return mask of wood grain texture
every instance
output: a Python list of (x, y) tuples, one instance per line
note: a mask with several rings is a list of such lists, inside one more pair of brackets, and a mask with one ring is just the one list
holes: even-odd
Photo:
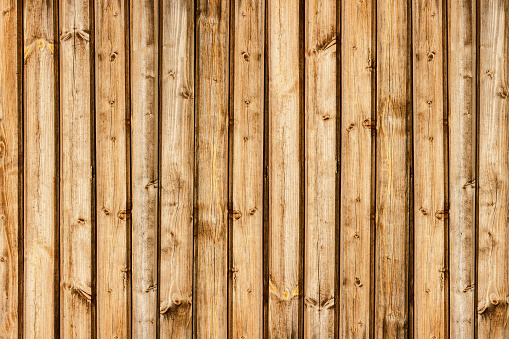
[(18, 322), (20, 318), (18, 312), (18, 301), (23, 296), (18, 295), (18, 286), (22, 281), (22, 272), (18, 272), (19, 249), (18, 244), (19, 224), (18, 209), (21, 208), (18, 198), (19, 184), (18, 178), (22, 169), (18, 165), (18, 154), (20, 126), (23, 123), (19, 114), (18, 87), (19, 79), (17, 73), (19, 61), (17, 31), (18, 21), (17, 14), (19, 3), (13, 0), (1, 0), (0, 5), (1, 14), (0, 19), (0, 334), (7, 339), (18, 338)]
[(127, 319), (128, 313), (128, 284), (127, 249), (128, 215), (126, 203), (127, 194), (126, 141), (127, 136), (126, 119), (126, 48), (125, 29), (126, 1), (95, 0), (96, 48), (96, 126), (97, 228), (97, 332), (98, 338), (126, 338), (129, 332)]
[(93, 331), (91, 327), (92, 285), (91, 267), (92, 245), (91, 240), (92, 222), (91, 218), (92, 192), (91, 184), (92, 180), (91, 146), (90, 67), (90, 52), (89, 1), (65, 0), (60, 5), (60, 105), (61, 159), (60, 210), (61, 292), (61, 310), (60, 315), (61, 333), (64, 337), (75, 338), (91, 337)]
[(413, 75), (415, 80), (413, 84), (413, 97), (414, 111), (413, 115), (414, 165), (415, 170), (414, 189), (414, 279), (414, 336), (421, 338), (443, 338), (447, 336), (447, 326), (446, 322), (447, 312), (447, 294), (448, 290), (446, 268), (446, 241), (448, 212), (445, 203), (445, 186), (447, 175), (445, 165), (445, 147), (446, 137), (444, 133), (444, 75), (443, 2), (438, 0), (414, 0), (412, 5), (413, 49)]
[(303, 273), (301, 269), (302, 255), (300, 245), (302, 240), (300, 227), (302, 223), (300, 212), (301, 194), (301, 167), (300, 148), (302, 103), (301, 98), (302, 83), (300, 77), (301, 68), (299, 35), (300, 4), (298, 0), (279, 0), (267, 2), (268, 46), (269, 98), (269, 131), (269, 170), (269, 304), (268, 317), (270, 338), (296, 337), (299, 331), (300, 305)]
[(450, 232), (449, 236), (450, 308), (450, 338), (474, 338), (474, 314), (475, 268), (475, 195), (476, 180), (475, 175), (476, 102), (476, 86), (474, 77), (476, 73), (476, 31), (475, 27), (476, 17), (475, 1), (471, 0), (449, 1), (448, 16), (448, 32), (449, 50), (448, 57), (449, 129), (449, 226)]
[(341, 83), (343, 84), (341, 94), (341, 162), (340, 241), (340, 298), (339, 303), (340, 311), (339, 332), (341, 338), (367, 338), (373, 333), (371, 308), (373, 277), (371, 266), (373, 253), (372, 220), (372, 183), (373, 131), (375, 123), (372, 119), (374, 105), (373, 86), (376, 51), (372, 41), (374, 20), (373, 13), (377, 2), (369, 1), (358, 2), (344, 1), (342, 11), (342, 22)]
[(411, 122), (412, 110), (411, 95), (410, 42), (408, 38), (408, 2), (400, 0), (383, 0), (377, 2), (377, 146), (376, 231), (375, 338), (389, 337), (402, 338), (407, 336), (409, 325), (408, 303), (409, 263), (410, 202), (411, 184), (410, 176), (412, 159), (411, 148)]
[(304, 338), (334, 338), (335, 281), (336, 225), (335, 219), (336, 211), (336, 176), (337, 170), (336, 147), (337, 98), (336, 93), (336, 54), (337, 42), (336, 19), (337, 9), (335, 0), (306, 0), (305, 72), (306, 76), (305, 91), (305, 121), (306, 183), (305, 222), (304, 323)]
[(233, 126), (233, 144), (230, 160), (232, 171), (230, 182), (232, 193), (232, 244), (231, 251), (233, 269), (232, 274), (232, 336), (236, 338), (261, 338), (263, 333), (263, 215), (263, 149), (264, 127), (264, 23), (265, 0), (236, 0), (234, 4), (234, 21), (230, 24), (235, 26), (233, 53), (230, 57), (233, 62)]
[(58, 239), (56, 239), (58, 224), (57, 197), (58, 165), (59, 160), (56, 150), (56, 125), (58, 117), (56, 110), (57, 106), (55, 93), (57, 77), (55, 73), (57, 49), (54, 22), (54, 5), (52, 1), (40, 1), (26, 0), (24, 6), (24, 147), (31, 152), (25, 152), (24, 165), (24, 219), (25, 223), (24, 236), (24, 250), (25, 260), (24, 283), (25, 290), (24, 301), (24, 337), (29, 338), (54, 338), (59, 331), (56, 327), (59, 304), (55, 292), (59, 290), (58, 279)]
[(179, 1), (163, 2), (162, 53), (162, 96), (160, 180), (161, 198), (161, 242), (160, 295), (159, 307), (160, 313), (160, 337), (185, 338), (192, 338), (193, 239), (194, 149), (194, 1), (180, 0)]
[(158, 146), (158, 12), (158, 2), (154, 0), (131, 1), (131, 57), (131, 103), (132, 107), (131, 118), (131, 162), (132, 184), (132, 337), (155, 338), (157, 331), (158, 304), (157, 297), (157, 272), (158, 268), (157, 237)]
[(229, 0), (199, 0), (197, 4), (196, 53), (196, 72), (195, 147), (195, 262), (195, 325), (195, 337), (222, 338), (227, 337), (227, 269), (228, 213), (227, 209), (228, 195), (228, 134), (229, 116), (228, 111), (229, 61)]
[(509, 336), (508, 316), (509, 308), (509, 230), (507, 226), (509, 215), (509, 163), (508, 159), (509, 143), (509, 3), (505, 1), (480, 2), (480, 37), (479, 96), (480, 103), (479, 112), (479, 186), (478, 209), (479, 213), (478, 236), (478, 303), (477, 307), (478, 317), (478, 338), (500, 338)]

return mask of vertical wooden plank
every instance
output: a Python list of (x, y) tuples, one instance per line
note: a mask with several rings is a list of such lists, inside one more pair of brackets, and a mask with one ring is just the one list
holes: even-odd
[(447, 210), (445, 204), (445, 180), (447, 176), (445, 162), (444, 107), (444, 66), (443, 15), (443, 2), (438, 0), (413, 0), (413, 27), (413, 75), (416, 80), (413, 85), (414, 121), (414, 166), (415, 170), (414, 189), (414, 283), (414, 332), (416, 337), (443, 338), (447, 336), (447, 305), (446, 258)]
[(387, 337), (407, 337), (409, 324), (408, 304), (409, 262), (409, 248), (411, 184), (410, 175), (412, 159), (411, 148), (411, 120), (412, 112), (411, 93), (410, 42), (408, 38), (408, 10), (409, 2), (401, 0), (382, 0), (377, 2), (377, 181), (376, 204), (377, 208), (376, 227), (375, 338)]
[(61, 3), (60, 10), (60, 103), (61, 159), (60, 210), (61, 294), (61, 334), (65, 337), (91, 337), (91, 299), (92, 295), (91, 258), (92, 252), (91, 235), (92, 227), (91, 212), (92, 204), (91, 189), (92, 173), (90, 135), (91, 122), (90, 91), (90, 52), (89, 1), (66, 0)]
[(56, 113), (56, 59), (57, 50), (55, 44), (54, 5), (52, 1), (25, 0), (24, 5), (24, 102), (25, 120), (24, 124), (25, 136), (24, 145), (26, 150), (24, 176), (25, 264), (24, 281), (25, 285), (24, 306), (24, 336), (28, 338), (52, 338), (58, 335), (58, 283), (59, 275), (58, 252), (58, 216), (57, 187), (58, 175), (57, 171), (59, 159), (57, 154), (56, 125), (58, 117)]
[(160, 287), (160, 337), (185, 338), (192, 338), (193, 217), (194, 176), (194, 1), (186, 0), (163, 2), (162, 53), (162, 104), (160, 177), (161, 201), (161, 248)]
[(373, 40), (373, 27), (376, 19), (373, 15), (376, 5), (376, 1), (366, 0), (364, 1), (344, 1), (342, 11), (342, 30), (341, 75), (342, 79), (341, 106), (341, 172), (340, 253), (340, 298), (339, 305), (340, 309), (339, 334), (343, 338), (357, 337), (362, 338), (369, 337), (373, 334), (371, 308), (373, 296), (372, 291), (374, 279), (371, 268), (373, 252), (372, 221), (373, 206), (372, 188), (375, 183), (372, 180), (372, 158), (374, 154), (373, 143), (375, 123), (373, 119), (374, 105), (374, 72), (376, 52)]
[(154, 0), (131, 1), (131, 101), (132, 106), (131, 119), (132, 132), (131, 136), (132, 204), (132, 337), (149, 338), (155, 338), (157, 331), (156, 325), (158, 312), (157, 293), (157, 225), (158, 149), (158, 35), (158, 1)]
[(232, 58), (234, 65), (233, 84), (233, 148), (230, 161), (232, 167), (233, 207), (232, 247), (233, 283), (232, 308), (233, 318), (232, 336), (236, 338), (261, 338), (263, 331), (263, 244), (263, 170), (264, 104), (264, 23), (265, 0), (250, 1), (235, 0), (234, 22), (230, 24), (235, 27), (234, 34), (234, 45)]
[(301, 192), (301, 138), (301, 93), (302, 87), (300, 71), (301, 65), (299, 35), (300, 4), (298, 0), (277, 0), (268, 2), (268, 28), (269, 116), (269, 262), (269, 336), (273, 338), (296, 337), (299, 330), (300, 302), (302, 286), (301, 257), (301, 218), (300, 214)]
[(128, 281), (129, 277), (126, 257), (127, 253), (126, 240), (128, 229), (128, 215), (126, 203), (127, 162), (126, 145), (127, 132), (126, 125), (126, 45), (125, 33), (126, 1), (96, 0), (95, 6), (96, 20), (96, 80), (96, 92), (97, 122), (96, 126), (97, 144), (97, 253), (98, 258), (97, 285), (98, 338), (126, 338), (128, 334), (127, 315)]
[(475, 27), (476, 17), (476, 0), (449, 1), (448, 15), (449, 45), (448, 61), (449, 109), (449, 181), (450, 198), (449, 215), (450, 305), (450, 338), (474, 338), (474, 330), (475, 253), (475, 188), (476, 182), (475, 173), (476, 93), (476, 87), (474, 78), (476, 73), (476, 56), (475, 51), (476, 31)]
[(19, 79), (17, 73), (19, 60), (17, 30), (18, 32), (18, 2), (13, 0), (1, 0), (0, 5), (1, 14), (0, 19), (0, 333), (6, 338), (18, 338), (18, 324), (20, 320), (18, 312), (18, 301), (23, 297), (18, 295), (18, 285), (22, 280), (18, 267), (18, 237), (19, 227), (18, 209), (20, 208), (18, 199), (20, 167), (18, 167), (19, 127), (22, 122), (19, 115), (18, 96), (18, 83)]
[(336, 0), (311, 0), (306, 2), (305, 70), (306, 78), (305, 88), (306, 120), (305, 136), (306, 154), (306, 202), (305, 239), (304, 308), (304, 338), (334, 338), (335, 273), (336, 263), (335, 259), (336, 245), (335, 235), (336, 227), (335, 217), (336, 189), (335, 185), (337, 168), (336, 151), (336, 125), (337, 113), (336, 78), (337, 74), (336, 63), (337, 34), (336, 29)]
[(228, 141), (228, 133), (229, 117), (228, 113), (229, 45), (228, 41), (229, 13), (229, 0), (199, 0), (197, 4), (196, 53), (196, 73), (195, 150), (195, 208), (196, 212), (195, 239), (195, 333), (196, 337), (210, 337), (225, 338), (227, 333), (227, 233)]
[(509, 215), (509, 163), (508, 159), (509, 145), (509, 2), (501, 0), (480, 2), (480, 43), (479, 96), (480, 103), (479, 136), (479, 190), (478, 279), (478, 338), (500, 338), (509, 336), (509, 327), (507, 322), (509, 286), (509, 230), (507, 226)]

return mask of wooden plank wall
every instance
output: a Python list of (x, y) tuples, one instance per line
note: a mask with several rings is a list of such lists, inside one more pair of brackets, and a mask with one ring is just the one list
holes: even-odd
[(501, 338), (509, 336), (509, 6), (508, 0), (346, 0), (83, 0), (0, 0), (0, 338)]

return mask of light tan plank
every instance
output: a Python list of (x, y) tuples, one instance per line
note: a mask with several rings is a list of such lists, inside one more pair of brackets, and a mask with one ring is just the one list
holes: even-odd
[(305, 237), (304, 338), (334, 338), (335, 271), (336, 267), (335, 256), (336, 177), (337, 168), (336, 151), (336, 123), (337, 119), (336, 92), (336, 12), (336, 0), (311, 0), (306, 2), (305, 72), (306, 76), (305, 92), (306, 112), (305, 144), (306, 160), (306, 204)]
[(163, 25), (162, 29), (163, 41), (162, 81), (161, 172), (161, 242), (160, 297), (159, 305), (160, 313), (160, 338), (192, 338), (193, 223), (194, 167), (194, 2), (189, 0), (163, 2)]
[(198, 0), (197, 5), (197, 51), (196, 70), (195, 155), (196, 209), (195, 268), (195, 287), (196, 337), (225, 338), (227, 333), (227, 202), (228, 144), (228, 68), (228, 46), (229, 2), (225, 0)]
[(410, 208), (410, 170), (412, 155), (410, 150), (412, 106), (410, 100), (410, 71), (408, 30), (407, 1), (399, 0), (382, 0), (377, 2), (377, 135), (376, 242), (375, 323), (375, 337), (403, 338), (407, 336), (409, 324), (408, 303), (409, 252)]
[(474, 77), (476, 73), (475, 56), (475, 42), (476, 38), (475, 25), (476, 7), (475, 0), (449, 1), (448, 18), (449, 63), (448, 61), (449, 125), (449, 226), (450, 232), (449, 236), (450, 308), (450, 338), (474, 338), (474, 301), (475, 279), (475, 145), (476, 122), (475, 95), (476, 90)]
[(353, 1), (344, 1), (342, 9), (342, 30), (341, 75), (342, 79), (341, 100), (342, 105), (341, 110), (342, 123), (341, 138), (341, 205), (340, 218), (341, 241), (340, 248), (340, 298), (339, 303), (340, 311), (339, 332), (341, 338), (367, 338), (373, 333), (371, 308), (373, 296), (372, 289), (374, 277), (372, 273), (372, 245), (374, 240), (372, 236), (372, 186), (376, 183), (372, 182), (373, 131), (374, 123), (372, 119), (374, 102), (373, 87), (375, 60), (376, 54), (372, 31), (374, 23), (373, 11), (376, 1), (366, 0), (361, 2)]
[(18, 310), (18, 301), (23, 297), (18, 295), (18, 286), (22, 281), (18, 267), (18, 243), (19, 222), (18, 211), (20, 207), (18, 202), (19, 178), (18, 156), (19, 137), (19, 126), (22, 122), (19, 112), (18, 89), (18, 48), (17, 30), (18, 24), (17, 14), (19, 3), (13, 0), (1, 0), (0, 5), (0, 56), (0, 333), (5, 338), (17, 338), (19, 317)]
[(96, 0), (95, 4), (96, 46), (96, 135), (97, 223), (97, 314), (98, 338), (126, 338), (128, 332), (127, 321), (128, 275), (126, 257), (127, 246), (128, 216), (126, 202), (127, 173), (126, 144), (126, 54), (125, 23), (126, 1)]
[(300, 240), (300, 206), (301, 186), (300, 144), (301, 94), (299, 48), (299, 25), (300, 9), (298, 0), (277, 0), (268, 2), (268, 34), (269, 110), (269, 253), (269, 337), (274, 338), (297, 336), (299, 328), (299, 301), (303, 287), (302, 282)]
[(60, 113), (61, 158), (60, 211), (61, 292), (61, 310), (60, 315), (61, 333), (64, 337), (75, 338), (90, 337), (92, 333), (91, 322), (91, 299), (92, 295), (91, 258), (92, 252), (91, 233), (92, 229), (91, 210), (92, 206), (90, 136), (91, 121), (90, 92), (90, 52), (89, 1), (65, 0), (60, 5)]
[(444, 73), (443, 64), (444, 60), (443, 21), (443, 2), (438, 0), (414, 0), (412, 4), (413, 16), (413, 75), (415, 80), (413, 84), (414, 119), (414, 165), (415, 169), (414, 190), (414, 321), (414, 335), (420, 338), (445, 338), (447, 329), (446, 319), (447, 295), (446, 266), (445, 259), (446, 251), (447, 213), (445, 205), (445, 179), (447, 175), (445, 170), (444, 137)]
[(232, 266), (233, 283), (232, 292), (232, 336), (236, 338), (261, 338), (263, 331), (263, 246), (262, 242), (263, 232), (263, 150), (264, 70), (264, 15), (265, 5), (263, 0), (248, 1), (244, 0), (236, 0), (234, 18), (235, 34), (234, 38), (235, 42), (233, 60), (234, 66), (233, 103), (234, 114), (233, 137), (233, 150), (230, 160), (232, 167), (232, 175), (230, 179), (233, 189)]
[(24, 160), (24, 219), (25, 223), (24, 238), (25, 271), (24, 276), (24, 337), (29, 338), (54, 338), (56, 333), (55, 325), (57, 324), (55, 317), (59, 305), (56, 301), (54, 290), (58, 290), (58, 268), (56, 231), (58, 226), (57, 222), (56, 197), (57, 180), (56, 163), (57, 163), (55, 125), (56, 121), (55, 83), (56, 79), (55, 68), (57, 50), (55, 44), (53, 13), (54, 9), (52, 1), (25, 0), (24, 5), (24, 118), (24, 149), (26, 150)]
[(509, 161), (508, 157), (509, 145), (509, 2), (502, 0), (480, 2), (480, 41), (479, 98), (480, 102), (479, 144), (479, 183), (478, 266), (478, 303), (477, 307), (478, 317), (478, 338), (501, 338), (509, 336), (508, 315), (509, 276), (509, 230), (507, 224), (509, 217)]
[(154, 0), (131, 1), (131, 103), (132, 107), (131, 118), (131, 153), (132, 190), (132, 338), (155, 338), (157, 333), (156, 319), (158, 315), (157, 288), (157, 211), (158, 169), (157, 159), (158, 145), (158, 43), (158, 2)]

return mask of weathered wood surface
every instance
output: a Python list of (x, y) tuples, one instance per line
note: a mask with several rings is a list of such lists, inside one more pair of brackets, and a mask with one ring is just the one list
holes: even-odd
[(304, 338), (333, 338), (335, 327), (335, 277), (336, 263), (335, 259), (336, 243), (336, 193), (337, 154), (336, 150), (337, 104), (336, 96), (337, 70), (336, 64), (337, 38), (336, 17), (337, 13), (336, 0), (312, 0), (305, 2), (306, 33), (304, 50), (305, 54), (305, 154), (306, 159), (305, 178), (306, 191), (305, 196), (305, 230), (304, 315)]
[(446, 205), (446, 177), (445, 139), (446, 123), (444, 112), (444, 49), (445, 44), (443, 33), (443, 1), (413, 0), (412, 4), (413, 14), (412, 18), (413, 75), (413, 99), (414, 194), (414, 335), (419, 338), (445, 338), (448, 331), (446, 320), (448, 316), (446, 308), (448, 289), (446, 263), (448, 213)]
[(160, 180), (161, 213), (160, 294), (159, 306), (160, 318), (160, 337), (185, 338), (192, 338), (192, 329), (193, 249), (193, 199), (195, 187), (193, 183), (194, 169), (194, 29), (194, 2), (186, 0), (163, 2), (162, 13), (163, 17), (162, 38), (162, 96)]
[(341, 117), (341, 151), (340, 162), (341, 166), (340, 235), (340, 269), (339, 284), (340, 296), (336, 307), (340, 307), (339, 336), (343, 338), (370, 337), (373, 332), (373, 317), (371, 313), (374, 297), (373, 291), (374, 281), (373, 262), (374, 238), (373, 233), (374, 198), (372, 194), (374, 185), (373, 178), (374, 170), (373, 166), (375, 126), (374, 107), (374, 88), (376, 60), (376, 45), (373, 41), (374, 13), (376, 1), (366, 0), (361, 3), (349, 1), (342, 2), (341, 40), (343, 48), (341, 50)]
[(23, 99), (24, 111), (24, 280), (23, 334), (27, 338), (53, 338), (59, 335), (59, 267), (59, 245), (58, 174), (59, 162), (57, 128), (59, 123), (57, 95), (56, 94), (58, 77), (57, 68), (58, 47), (54, 15), (58, 9), (52, 1), (34, 1), (28, 0), (23, 2), (24, 8), (23, 13), (24, 25), (23, 29), (24, 69)]
[(231, 57), (233, 63), (231, 76), (233, 91), (231, 99), (233, 106), (230, 116), (233, 120), (230, 160), (231, 171), (230, 178), (232, 213), (231, 243), (232, 269), (232, 321), (232, 337), (237, 338), (261, 338), (263, 333), (263, 172), (264, 108), (264, 68), (265, 64), (264, 53), (264, 22), (265, 1), (261, 0), (248, 1), (236, 0), (234, 4), (233, 22), (231, 24), (235, 26), (233, 38), (235, 42)]
[(126, 338), (129, 332), (128, 321), (129, 276), (127, 258), (128, 215), (127, 210), (127, 160), (126, 145), (128, 132), (126, 123), (127, 109), (126, 77), (128, 70), (126, 66), (126, 17), (128, 10), (126, 1), (96, 0), (95, 5), (96, 94), (96, 143), (97, 221), (97, 338)]
[(509, 163), (508, 159), (509, 147), (509, 14), (509, 3), (505, 1), (480, 2), (480, 10), (477, 14), (480, 25), (479, 36), (479, 101), (478, 170), (479, 180), (478, 203), (478, 267), (477, 288), (478, 338), (501, 338), (509, 336), (508, 318), (509, 272), (509, 229), (506, 224), (509, 217)]
[(21, 249), (19, 232), (22, 225), (20, 216), (21, 206), (18, 199), (20, 184), (19, 178), (23, 167), (19, 165), (20, 133), (23, 122), (20, 113), (20, 101), (18, 67), (24, 62), (20, 58), (17, 33), (19, 2), (12, 0), (1, 0), (0, 5), (1, 14), (0, 19), (0, 334), (6, 338), (18, 338), (18, 326), (22, 315), (18, 313), (18, 304), (22, 297), (18, 292), (18, 288), (22, 283), (22, 276), (23, 272), (18, 270), (18, 262)]
[(302, 191), (301, 181), (304, 174), (302, 170), (301, 146), (303, 106), (301, 70), (300, 39), (305, 38), (300, 35), (300, 18), (302, 9), (298, 0), (267, 1), (268, 57), (268, 110), (269, 161), (268, 165), (269, 189), (269, 301), (268, 319), (269, 333), (270, 338), (296, 337), (299, 332), (301, 313), (301, 302), (303, 286), (302, 254), (301, 250), (303, 217), (301, 213)]
[(448, 16), (448, 39), (449, 43), (448, 62), (449, 121), (448, 119), (449, 154), (449, 254), (450, 290), (450, 338), (474, 338), (474, 332), (475, 309), (474, 302), (475, 280), (475, 192), (476, 181), (475, 172), (476, 97), (476, 46), (475, 11), (476, 1), (471, 0), (449, 1)]
[(90, 10), (88, 1), (67, 0), (60, 3), (60, 37), (60, 148), (60, 223), (61, 279), (60, 283), (61, 305), (60, 313), (61, 335), (65, 337), (92, 337), (92, 270), (91, 263), (92, 257), (92, 171), (91, 146), (91, 78), (90, 47), (91, 41), (89, 19)]
[(132, 219), (132, 337), (137, 338), (155, 338), (157, 331), (157, 319), (159, 315), (157, 286), (158, 280), (158, 255), (157, 251), (158, 243), (157, 207), (158, 189), (158, 121), (159, 110), (158, 99), (158, 87), (159, 73), (158, 66), (159, 2), (154, 0), (130, 1), (131, 22), (130, 39), (131, 104), (132, 109), (130, 121), (131, 131)]
[(409, 318), (409, 287), (410, 271), (409, 244), (412, 225), (410, 216), (412, 183), (410, 177), (412, 158), (411, 148), (412, 132), (411, 120), (412, 114), (410, 47), (411, 47), (408, 10), (409, 2), (400, 0), (383, 0), (377, 2), (377, 149), (376, 225), (375, 314), (375, 338), (385, 337), (402, 338), (408, 335), (410, 323)]
[(479, 338), (508, 336), (509, 257), (508, 253), (509, 109), (509, 5), (507, 1), (371, 0), (347, 1), (319, 0), (147, 0), (0, 1), (0, 337), (52, 338), (59, 337), (142, 338), (381, 337)]
[(228, 107), (229, 81), (229, 0), (198, 0), (196, 6), (196, 61), (195, 140), (195, 235), (194, 294), (193, 301), (195, 306), (193, 324), (196, 337), (212, 337), (223, 338), (227, 336), (228, 328), (227, 318), (228, 300), (227, 290), (228, 262), (227, 251), (228, 237), (228, 129), (230, 125)]

